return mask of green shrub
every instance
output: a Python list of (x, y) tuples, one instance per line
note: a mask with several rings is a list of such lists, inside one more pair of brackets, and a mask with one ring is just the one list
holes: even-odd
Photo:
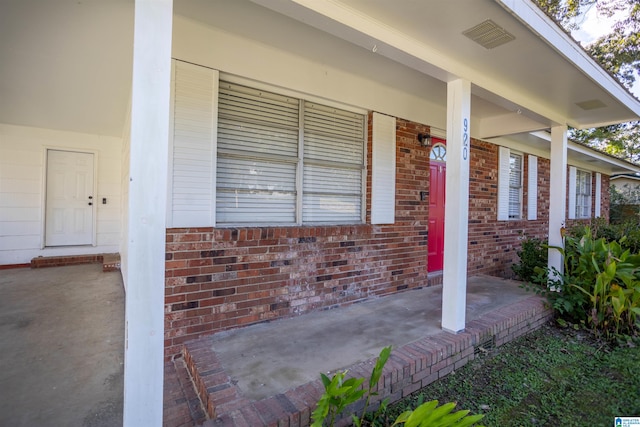
[[(387, 400), (383, 401), (375, 413), (366, 413), (371, 397), (377, 395), (374, 390), (382, 375), (384, 367), (391, 353), (391, 346), (382, 349), (370, 376), (366, 388), (361, 387), (365, 382), (365, 378), (352, 378), (345, 380), (347, 371), (338, 372), (331, 378), (321, 373), (321, 377), (325, 390), (312, 414), (312, 427), (323, 427), (326, 421), (329, 427), (333, 426), (337, 416), (350, 405), (367, 395), (361, 418), (352, 413), (352, 421), (356, 427), (377, 426), (382, 422), (382, 413), (386, 410)], [(484, 415), (469, 415), (469, 411), (459, 411), (451, 413), (455, 407), (456, 403), (448, 403), (438, 407), (438, 401), (431, 401), (419, 406), (414, 410), (408, 410), (399, 415), (392, 426), (401, 425), (408, 427), (462, 427), (471, 426), (484, 417)]]
[[(639, 336), (640, 330), (637, 321), (640, 317), (640, 253), (632, 254), (630, 249), (622, 247), (627, 242), (624, 236), (618, 241), (608, 241), (603, 237), (595, 238), (592, 233), (590, 227), (585, 227), (583, 236), (575, 236), (576, 230), (571, 230), (564, 238), (564, 248), (553, 247), (562, 253), (564, 260), (564, 274), (560, 275), (556, 270), (537, 269), (537, 283), (548, 283), (549, 289), (544, 292), (560, 318), (589, 326), (595, 334), (612, 340), (627, 336)], [(603, 233), (602, 227), (598, 232)]]
[(534, 280), (537, 275), (536, 268), (543, 268), (547, 265), (548, 257), (547, 241), (532, 237), (526, 237), (522, 242), (521, 250), (517, 250), (517, 254), (520, 259), (520, 262), (512, 265), (512, 269), (519, 279), (526, 282), (530, 282)]

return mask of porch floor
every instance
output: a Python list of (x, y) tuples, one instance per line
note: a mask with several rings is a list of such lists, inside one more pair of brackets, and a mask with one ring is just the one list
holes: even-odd
[(392, 401), (410, 393), (458, 368), (473, 358), (478, 347), (498, 345), (537, 328), (551, 316), (540, 298), (519, 288), (518, 282), (487, 276), (477, 276), (469, 279), (467, 297), (467, 329), (462, 333), (454, 335), (442, 331), (440, 326), (442, 289), (439, 285), (405, 292), (348, 306), (255, 325), (210, 336), (186, 344), (183, 358), (168, 363), (165, 372), (165, 425), (171, 427), (201, 424), (209, 426), (308, 425), (311, 410), (322, 392), (319, 372), (330, 373), (346, 369), (356, 376), (368, 377), (377, 356), (383, 346), (392, 345), (394, 350), (379, 386), (381, 397), (390, 397)]
[(109, 427), (122, 425), (123, 397), (124, 320), (124, 291), (120, 272), (103, 272), (103, 266), (98, 264), (84, 264), (42, 269), (20, 268), (0, 270), (0, 340), (2, 347), (0, 354), (0, 426), (64, 426)]

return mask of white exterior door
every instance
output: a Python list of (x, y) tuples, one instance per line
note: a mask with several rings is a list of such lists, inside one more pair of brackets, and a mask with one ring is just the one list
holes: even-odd
[(47, 157), (46, 202), (45, 223), (45, 246), (52, 246), (89, 245), (93, 243), (94, 187), (94, 154), (86, 153), (55, 150), (47, 150)]

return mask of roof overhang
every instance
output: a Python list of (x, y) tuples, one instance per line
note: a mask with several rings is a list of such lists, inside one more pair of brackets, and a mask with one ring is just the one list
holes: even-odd
[[(567, 146), (568, 164), (576, 166), (582, 166), (592, 170), (601, 172), (608, 175), (623, 174), (633, 174), (640, 173), (640, 166), (596, 150), (582, 144), (572, 141), (568, 141)], [(549, 157), (550, 149), (551, 135), (549, 131), (536, 131), (534, 132), (524, 133), (488, 139), (490, 142), (501, 145), (521, 150), (526, 150), (531, 153), (545, 157)]]
[[(503, 108), (493, 116), (480, 117), (482, 122), (476, 125), (476, 135), (481, 138), (547, 128), (555, 124), (564, 124), (581, 129), (635, 120), (640, 116), (640, 103), (603, 69), (566, 33), (529, 0), (459, 0), (455, 2), (427, 2), (375, 0), (251, 0), (256, 3), (317, 28), (445, 82), (460, 78), (471, 81), (473, 96)], [(486, 48), (468, 38), (464, 32), (489, 19), (512, 36), (513, 40), (494, 48)]]
[[(263, 36), (274, 28), (274, 10), (282, 19), (297, 20), (296, 31), (320, 31), (344, 41), (354, 49), (360, 48), (424, 75), (425, 87), (438, 87), (434, 90), (419, 90), (434, 105), (446, 105), (446, 83), (462, 77), (472, 83), (472, 135), (482, 139), (544, 130), (558, 124), (584, 128), (635, 120), (640, 116), (640, 104), (575, 42), (529, 0), (462, 0), (450, 1), (378, 0), (244, 0), (181, 0), (175, 2), (174, 13), (217, 26), (215, 15), (229, 16), (237, 11), (251, 13), (252, 21), (262, 26)], [(117, 136), (122, 135), (131, 83), (134, 0), (99, 0), (40, 2), (33, 0), (6, 0), (0, 7), (0, 122)], [(512, 41), (488, 49), (466, 36), (465, 31), (488, 20), (514, 37)], [(314, 54), (313, 46), (309, 46), (309, 56)], [(444, 123), (425, 123), (440, 126)]]

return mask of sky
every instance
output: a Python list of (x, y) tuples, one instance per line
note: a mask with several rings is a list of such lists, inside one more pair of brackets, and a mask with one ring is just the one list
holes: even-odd
[(608, 17), (598, 14), (595, 6), (593, 6), (582, 16), (577, 19), (581, 29), (572, 31), (571, 34), (584, 45), (592, 42), (601, 36), (609, 32), (622, 13), (619, 13), (611, 17)]
[[(584, 46), (589, 44), (604, 35), (608, 33), (624, 12), (619, 12), (611, 17), (604, 16), (597, 13), (597, 9), (594, 5), (582, 16), (578, 18), (580, 29), (571, 32), (572, 36)], [(636, 83), (631, 91), (636, 97), (640, 98), (640, 77), (636, 74)]]

